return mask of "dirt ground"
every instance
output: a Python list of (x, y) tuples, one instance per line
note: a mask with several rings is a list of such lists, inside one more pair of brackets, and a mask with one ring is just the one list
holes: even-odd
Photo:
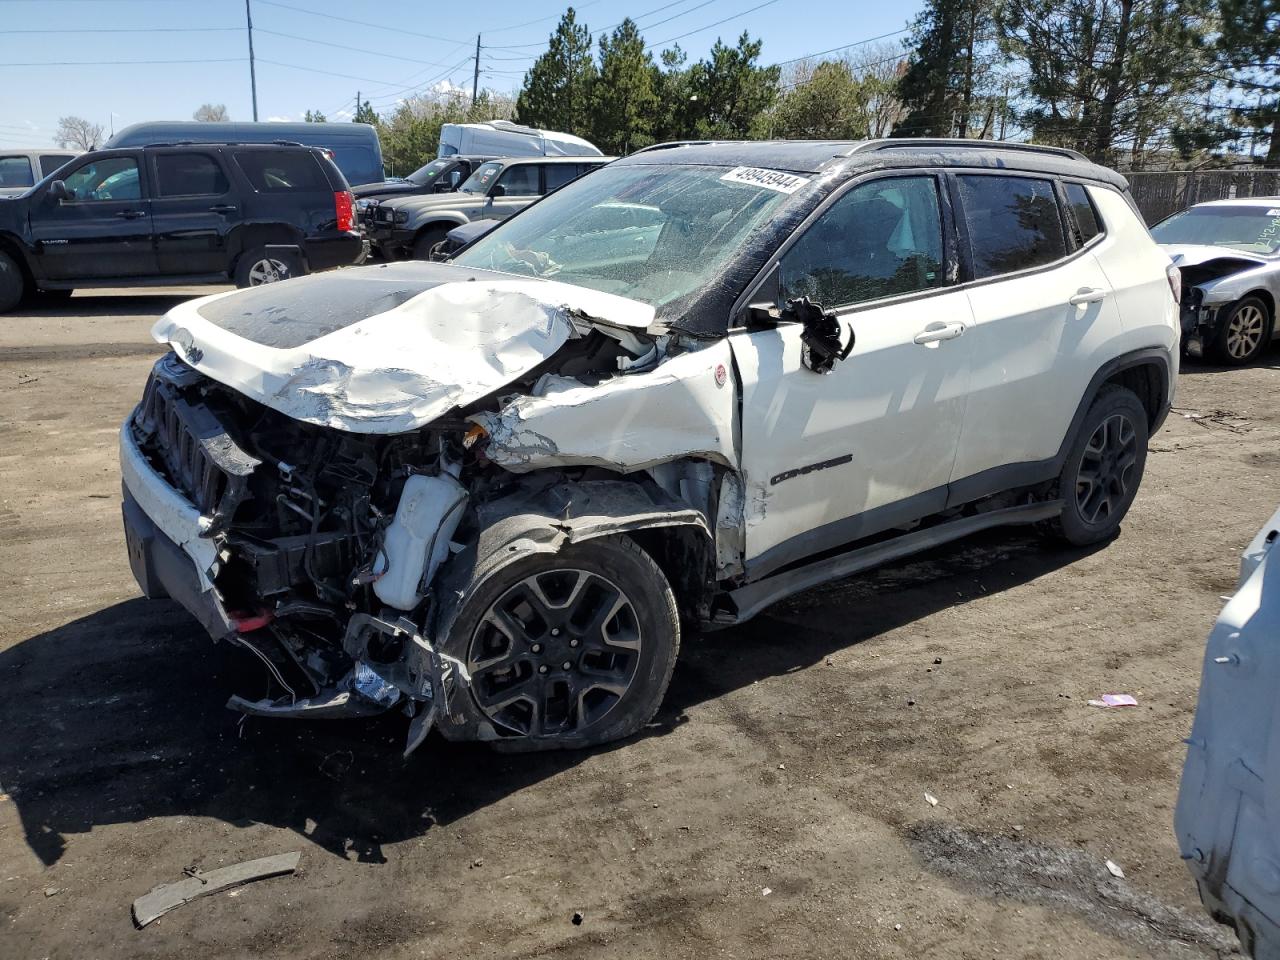
[[(1170, 826), (1206, 634), (1235, 576), (1239, 552), (1280, 500), (1280, 350), (1251, 370), (1184, 369), (1176, 411), (1153, 442), (1145, 485), (1119, 539), (1093, 552), (1050, 549), (1026, 533), (998, 533), (801, 595), (739, 629), (687, 639), (665, 707), (647, 733), (610, 749), (563, 755), (510, 756), (434, 741), (402, 762), (403, 718), (361, 722), (244, 721), (223, 707), (230, 692), (262, 686), (253, 666), (210, 642), (176, 605), (141, 599), (128, 570), (120, 527), (116, 433), (158, 351), (147, 330), (176, 296), (106, 292), (0, 318), (0, 956), (18, 958), (354, 957), (1185, 958), (1233, 954), (1235, 938), (1203, 915)], [(139, 932), (128, 912), (133, 898), (198, 869), (301, 850), (300, 872), (192, 902)], [(1135, 694), (1139, 709), (1100, 711), (1085, 701), (1108, 691)], [(1107, 858), (1123, 866), (1125, 880), (1109, 877)]]

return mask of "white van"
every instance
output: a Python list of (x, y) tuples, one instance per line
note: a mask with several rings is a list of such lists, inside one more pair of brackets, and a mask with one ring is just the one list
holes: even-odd
[(0, 196), (15, 195), (21, 193), (77, 156), (79, 152), (57, 148), (17, 148), (0, 150)]
[(602, 151), (584, 139), (568, 134), (522, 126), (506, 120), (497, 120), (479, 123), (443, 124), (441, 131), (437, 157), (446, 157), (459, 154), (499, 157), (542, 156), (602, 156)]

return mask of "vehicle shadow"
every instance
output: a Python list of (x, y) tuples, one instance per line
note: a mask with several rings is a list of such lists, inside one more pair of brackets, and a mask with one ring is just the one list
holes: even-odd
[(1183, 354), (1180, 365), (1180, 373), (1207, 373), (1214, 374), (1235, 372), (1252, 368), (1273, 369), (1280, 369), (1280, 342), (1274, 342), (1263, 350), (1257, 359), (1243, 367), (1223, 365), (1216, 360), (1211, 355), (1203, 358), (1192, 358)]
[(210, 287), (185, 289), (161, 288), (154, 291), (132, 288), (108, 291), (77, 292), (70, 298), (33, 297), (5, 315), (5, 319), (75, 317), (86, 318), (113, 316), (160, 316), (182, 302), (231, 288)]
[[(0, 787), (17, 806), (28, 845), (47, 866), (62, 858), (68, 837), (102, 825), (173, 816), (212, 817), (234, 825), (264, 823), (291, 830), (340, 857), (384, 863), (382, 845), (420, 836), (437, 824), (448, 824), (580, 763), (590, 752), (500, 754), (481, 744), (450, 744), (435, 736), (407, 761), (400, 758), (406, 724), (399, 714), (358, 721), (242, 720), (222, 706), (233, 691), (260, 697), (266, 685), (257, 662), (224, 644), (211, 644), (176, 604), (130, 599), (24, 641), (0, 653), (0, 676), (7, 694), (0, 703)], [(670, 690), (656, 721), (636, 738), (663, 735), (683, 723), (689, 708), (763, 679), (822, 663), (828, 655), (977, 596), (1012, 588), (1079, 559), (1089, 551), (1049, 547), (1025, 532), (994, 532), (801, 595), (740, 627), (686, 638)], [(465, 769), (465, 779), (439, 773)], [(599, 749), (628, 749), (627, 741)]]

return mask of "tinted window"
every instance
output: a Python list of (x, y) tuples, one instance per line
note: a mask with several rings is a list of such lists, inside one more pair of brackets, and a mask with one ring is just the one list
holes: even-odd
[(234, 154), (236, 162), (250, 182), (254, 189), (260, 192), (292, 192), (299, 191), (326, 192), (331, 189), (316, 159), (310, 153), (300, 151), (243, 151)]
[(1086, 189), (1083, 185), (1076, 183), (1067, 183), (1065, 189), (1076, 227), (1077, 242), (1082, 245), (1086, 243), (1101, 232), (1097, 216)]
[(101, 201), (139, 199), (140, 195), (138, 168), (135, 160), (127, 157), (112, 157), (89, 162), (78, 168), (63, 179), (70, 195), (75, 201)]
[(24, 187), (33, 185), (35, 181), (33, 177), (30, 161), (26, 156), (0, 156), (0, 187)]
[(503, 195), (508, 197), (517, 196), (536, 196), (540, 193), (539, 172), (538, 164), (523, 164), (508, 167), (497, 181), (503, 188)]
[(960, 176), (959, 183), (974, 261), (975, 278), (983, 278), (1046, 264), (1065, 256), (1066, 250), (1060, 215), (1052, 183), (1046, 180), (997, 176)]
[(780, 280), (784, 300), (805, 297), (829, 307), (853, 304), (941, 286), (944, 281), (941, 221), (936, 181), (930, 177), (879, 179), (855, 188), (835, 202), (804, 234), (782, 259)]
[(64, 155), (41, 155), (39, 159), (42, 175), (46, 176), (54, 172), (61, 167), (75, 159), (75, 156), (70, 154)]
[(546, 191), (549, 193), (576, 178), (582, 170), (578, 164), (550, 164), (545, 167)]
[(496, 177), (503, 169), (503, 164), (499, 162), (486, 162), (479, 167), (462, 185), (459, 189), (463, 192), (474, 193), (486, 193)]
[(164, 154), (156, 157), (158, 196), (168, 197), (202, 195), (221, 195), (229, 189), (228, 181), (221, 168), (213, 158), (206, 154), (191, 153), (187, 154)]

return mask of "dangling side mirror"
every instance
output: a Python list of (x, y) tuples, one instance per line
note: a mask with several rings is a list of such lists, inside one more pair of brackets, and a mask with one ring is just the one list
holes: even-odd
[(802, 361), (807, 368), (819, 374), (829, 374), (837, 362), (846, 359), (854, 347), (855, 338), (853, 330), (849, 327), (847, 343), (841, 344), (845, 331), (837, 314), (805, 298), (789, 300), (784, 316), (788, 319), (794, 319), (803, 325), (801, 340), (803, 348)]

